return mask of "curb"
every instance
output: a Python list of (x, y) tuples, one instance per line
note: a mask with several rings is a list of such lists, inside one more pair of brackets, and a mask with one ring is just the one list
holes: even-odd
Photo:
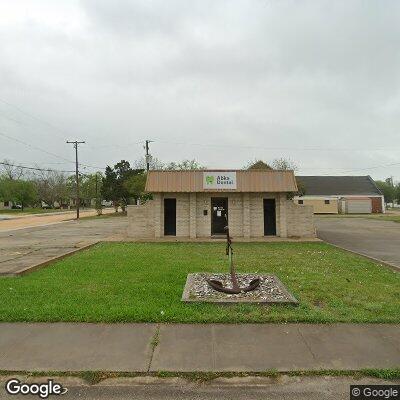
[(400, 266), (387, 262), (371, 256), (352, 250), (346, 248), (326, 241), (323, 241), (326, 243), (334, 247), (351, 253), (362, 257), (375, 262), (396, 272), (400, 273)]
[(26, 267), (18, 271), (11, 273), (0, 273), (0, 277), (15, 277), (22, 276), (35, 271), (52, 263), (60, 260), (70, 256), (78, 252), (88, 249), (101, 242), (102, 241), (96, 241), (91, 243), (84, 245), (83, 246), (67, 252), (59, 256), (53, 257), (47, 260), (34, 265)]

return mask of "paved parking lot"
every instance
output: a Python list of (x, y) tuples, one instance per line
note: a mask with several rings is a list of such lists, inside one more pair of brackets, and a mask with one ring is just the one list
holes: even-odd
[(391, 264), (400, 268), (400, 223), (389, 221), (382, 221), (373, 219), (345, 217), (338, 217), (316, 216), (315, 221), (318, 237), (325, 241), (339, 246)]
[[(8, 231), (18, 229), (24, 229), (28, 227), (32, 227), (51, 224), (69, 220), (74, 220), (76, 217), (76, 211), (56, 211), (56, 212), (37, 214), (21, 214), (14, 212), (15, 213), (0, 214), (0, 232)], [(95, 216), (97, 214), (95, 209), (83, 209), (81, 212), (81, 217)], [(103, 209), (103, 214), (109, 214), (114, 212), (113, 208)]]
[(52, 260), (52, 259), (66, 255), (102, 240), (110, 240), (123, 239), (126, 233), (127, 221), (127, 217), (111, 217), (107, 218), (73, 220), (65, 222), (54, 224), (10, 231), (0, 232), (0, 275), (12, 276), (21, 274), (31, 268)]

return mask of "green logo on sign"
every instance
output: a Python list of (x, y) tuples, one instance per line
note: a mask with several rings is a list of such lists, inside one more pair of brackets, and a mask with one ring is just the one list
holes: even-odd
[(214, 182), (214, 176), (206, 176), (206, 184), (208, 185), (212, 185)]

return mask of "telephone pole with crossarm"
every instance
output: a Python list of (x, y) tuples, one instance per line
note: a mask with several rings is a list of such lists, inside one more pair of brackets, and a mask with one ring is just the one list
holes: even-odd
[(78, 145), (83, 143), (84, 145), (85, 141), (68, 141), (65, 143), (72, 144), (73, 144), (75, 149), (75, 159), (76, 157), (75, 163), (76, 183), (76, 218), (79, 219), (80, 205), (80, 201), (79, 180), (79, 175), (78, 154)]

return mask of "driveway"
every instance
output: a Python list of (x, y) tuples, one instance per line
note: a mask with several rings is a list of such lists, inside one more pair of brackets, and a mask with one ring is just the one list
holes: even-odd
[(389, 221), (382, 221), (364, 218), (316, 216), (315, 221), (318, 237), (326, 242), (372, 257), (400, 268), (400, 223)]
[(53, 260), (64, 256), (94, 244), (102, 240), (113, 240), (122, 239), (125, 237), (127, 225), (127, 217), (120, 216), (106, 218), (74, 220), (56, 223), (52, 222), (48, 225), (21, 229), (21, 227), (11, 231), (0, 231), (0, 276), (10, 276), (19, 275)]
[[(0, 214), (0, 232), (8, 231), (18, 229), (23, 229), (31, 227), (47, 225), (64, 221), (72, 220), (76, 218), (76, 211), (59, 211), (61, 212), (56, 212), (37, 214), (31, 214), (19, 215), (15, 213), (11, 214)], [(93, 209), (83, 209), (81, 212), (81, 217), (95, 216), (98, 213)], [(108, 208), (103, 210), (103, 214), (114, 213), (114, 208)]]

